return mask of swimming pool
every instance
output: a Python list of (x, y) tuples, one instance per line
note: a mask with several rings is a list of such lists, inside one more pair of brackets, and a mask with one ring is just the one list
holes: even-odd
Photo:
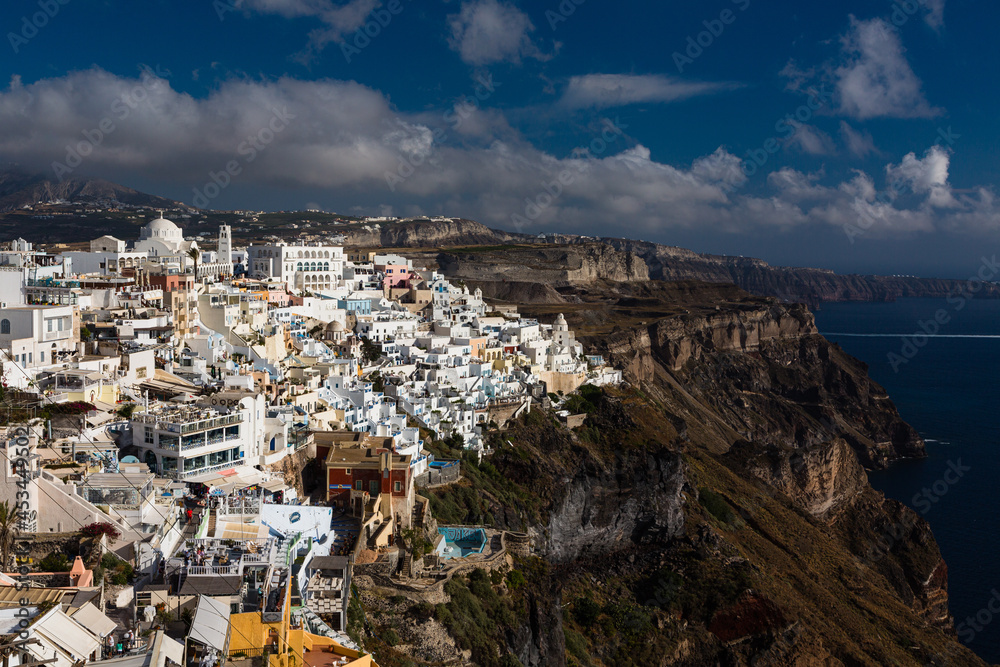
[(438, 529), (438, 533), (445, 537), (439, 544), (436, 552), (439, 557), (447, 559), (454, 558), (463, 558), (473, 554), (483, 553), (487, 542), (486, 532), (481, 528), (464, 528), (448, 527)]

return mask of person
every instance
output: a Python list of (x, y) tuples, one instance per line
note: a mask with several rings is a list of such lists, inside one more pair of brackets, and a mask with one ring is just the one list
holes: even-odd
[(190, 523), (192, 519), (193, 513), (191, 509), (187, 509), (186, 513), (187, 521)]

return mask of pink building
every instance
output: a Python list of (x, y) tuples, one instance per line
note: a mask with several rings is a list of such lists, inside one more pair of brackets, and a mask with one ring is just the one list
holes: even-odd
[(385, 289), (399, 287), (405, 287), (409, 286), (410, 270), (409, 266), (402, 264), (385, 264), (387, 265), (375, 266), (376, 270), (381, 271), (384, 275), (383, 286)]

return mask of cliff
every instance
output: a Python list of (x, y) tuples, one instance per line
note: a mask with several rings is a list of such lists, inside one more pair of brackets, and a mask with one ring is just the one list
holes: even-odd
[[(489, 437), (494, 454), (481, 464), (467, 463), (462, 484), (428, 492), (435, 515), (445, 523), (482, 523), (531, 535), (534, 558), (514, 560), (512, 573), (492, 581), (505, 603), (478, 622), (478, 639), (464, 663), (507, 665), (506, 654), (524, 665), (785, 665), (984, 664), (954, 639), (947, 607), (947, 569), (927, 524), (910, 510), (870, 489), (863, 467), (882, 467), (904, 456), (922, 456), (923, 444), (861, 364), (818, 335), (808, 309), (762, 300), (736, 299), (677, 314), (586, 341), (624, 368), (630, 385), (621, 389), (588, 390), (573, 398), (573, 410), (588, 414), (583, 426), (571, 431), (539, 409)], [(447, 622), (467, 599), (457, 585), (440, 614)], [(466, 585), (485, 606), (494, 593), (477, 580)]]
[(360, 226), (354, 226), (342, 232), (345, 238), (344, 244), (348, 246), (368, 248), (411, 248), (504, 243), (520, 240), (521, 236), (487, 228), (479, 223), (469, 220), (457, 218), (443, 221), (415, 220), (387, 223), (376, 223)]
[[(601, 238), (601, 242), (622, 251), (632, 253), (646, 261), (651, 279), (667, 281), (684, 280), (732, 283), (753, 294), (775, 297), (783, 301), (804, 302), (813, 305), (823, 302), (852, 301), (889, 301), (909, 297), (944, 298), (967, 291), (965, 280), (910, 277), (906, 276), (846, 275), (823, 269), (775, 266), (757, 258), (700, 254), (686, 249), (648, 242), (617, 238)], [(587, 245), (594, 242), (594, 238), (556, 235), (546, 239), (558, 243)], [(1000, 298), (1000, 286), (986, 283), (976, 298)]]
[(439, 253), (437, 257), (438, 266), (447, 276), (479, 283), (537, 283), (556, 287), (596, 281), (628, 282), (649, 280), (650, 276), (645, 262), (633, 253), (619, 251), (604, 244), (590, 244), (573, 247), (535, 247), (515, 246), (499, 248), (471, 248)]

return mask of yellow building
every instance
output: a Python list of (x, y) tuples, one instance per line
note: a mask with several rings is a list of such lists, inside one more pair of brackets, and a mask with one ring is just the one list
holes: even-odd
[(282, 593), (284, 600), (280, 610), (268, 612), (251, 612), (230, 615), (230, 628), (228, 642), (228, 655), (232, 658), (241, 654), (248, 656), (257, 655), (266, 648), (269, 652), (268, 667), (378, 667), (371, 657), (345, 647), (332, 639), (307, 632), (304, 628), (293, 626), (291, 618), (291, 589), (289, 576), (286, 580)]

